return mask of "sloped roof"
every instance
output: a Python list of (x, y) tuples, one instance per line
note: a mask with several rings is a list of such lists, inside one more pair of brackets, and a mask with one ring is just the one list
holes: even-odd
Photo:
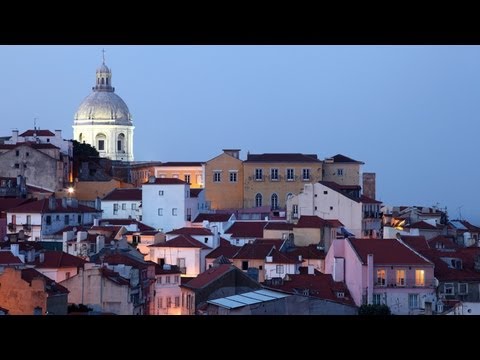
[(49, 137), (51, 136), (55, 136), (55, 134), (49, 130), (31, 129), (30, 129), (18, 135), (22, 137), (30, 137), (35, 135), (36, 133), (36, 136), (45, 136)]
[(417, 222), (408, 226), (405, 226), (405, 228), (411, 228), (425, 230), (437, 230), (437, 227), (430, 224), (424, 221), (420, 221), (418, 222)]
[(343, 226), (343, 224), (338, 220), (327, 220), (323, 219), (318, 216), (314, 215), (312, 216), (302, 215), (299, 219), (297, 224), (293, 226), (296, 228), (315, 228), (334, 227)]
[(243, 162), (277, 162), (281, 163), (290, 162), (303, 162), (301, 163), (310, 162), (322, 162), (318, 158), (316, 154), (287, 153), (265, 153), (261, 154), (248, 154), (247, 159)]
[(272, 256), (272, 263), (279, 264), (299, 264), (303, 262), (303, 260), (298, 260), (300, 259), (290, 256), (288, 256), (282, 253), (276, 249), (274, 249), (270, 252), (269, 256)]
[(459, 245), (455, 243), (451, 237), (448, 237), (440, 235), (435, 237), (428, 240), (429, 247), (433, 249), (437, 248), (446, 249), (459, 249), (460, 247)]
[[(444, 282), (449, 281), (480, 282), (480, 271), (476, 271), (474, 267), (476, 257), (480, 256), (480, 248), (476, 247), (471, 248), (460, 248), (452, 252), (447, 252), (434, 249), (422, 250), (420, 253), (434, 263), (434, 276), (440, 281)], [(441, 259), (442, 258), (456, 258), (462, 260), (462, 268), (460, 269), (450, 267), (446, 262)]]
[(38, 257), (36, 258), (34, 263), (37, 268), (61, 268), (82, 267), (87, 261), (77, 257), (64, 252), (58, 251), (45, 251), (43, 257), (44, 255), (44, 260), (42, 263)]
[(266, 244), (260, 244), (246, 244), (242, 246), (238, 252), (234, 255), (233, 259), (254, 259), (265, 260), (265, 258), (270, 252), (274, 247), (274, 245), (268, 243)]
[(414, 265), (431, 266), (431, 263), (420, 256), (396, 239), (366, 239), (348, 238), (344, 240), (349, 242), (363, 264), (367, 265), (367, 254), (374, 254), (374, 265)]
[(223, 276), (225, 274), (231, 271), (235, 271), (236, 270), (240, 271), (235, 266), (227, 264), (222, 264), (217, 267), (213, 267), (198, 275), (197, 277), (182, 285), (183, 286), (194, 289), (199, 289), (204, 287)]
[(307, 246), (297, 246), (294, 248), (289, 250), (287, 253), (288, 256), (292, 256), (297, 257), (301, 255), (303, 259), (325, 259), (326, 254), (325, 254), (324, 250), (319, 250), (315, 244), (311, 244)]
[(412, 248), (417, 251), (429, 248), (429, 244), (426, 240), (424, 236), (412, 236), (402, 235), (400, 239)]
[(141, 201), (142, 199), (142, 189), (138, 188), (116, 188), (109, 192), (102, 200), (105, 201)]
[(204, 235), (209, 236), (213, 235), (211, 231), (209, 229), (201, 227), (184, 227), (182, 228), (176, 229), (166, 233), (168, 235), (181, 235), (179, 234), (188, 235)]
[(293, 230), (294, 225), (292, 224), (294, 223), (280, 222), (268, 222), (264, 228), (266, 230), (284, 230), (289, 231)]
[(48, 295), (52, 296), (60, 294), (68, 294), (69, 290), (63, 286), (59, 284), (54, 281), (33, 268), (27, 268), (21, 270), (21, 278), (25, 281), (31, 284), (33, 279), (38, 278), (43, 278), (45, 281), (45, 290)]
[(102, 267), (100, 270), (101, 275), (105, 278), (121, 286), (126, 286), (130, 285), (130, 281), (127, 279), (123, 277), (118, 273), (112, 270), (105, 267)]
[(194, 198), (198, 198), (199, 194), (203, 191), (205, 190), (202, 188), (191, 188), (190, 191), (190, 197)]
[(156, 231), (156, 229), (141, 222), (135, 219), (99, 219), (99, 224), (103, 226), (108, 226), (112, 225), (117, 226), (125, 226), (125, 227), (132, 224), (136, 224), (140, 232), (149, 231)]
[(232, 215), (232, 213), (199, 213), (193, 222), (201, 222), (205, 221), (214, 222), (227, 222), (230, 218)]
[(208, 249), (212, 249), (208, 246), (200, 242), (189, 235), (182, 234), (178, 236), (171, 240), (165, 242), (149, 245), (149, 247), (160, 247), (181, 248), (193, 248)]
[(107, 263), (110, 265), (117, 265), (122, 264), (134, 267), (135, 268), (144, 269), (149, 266), (153, 266), (154, 263), (147, 262), (143, 260), (132, 257), (125, 253), (109, 253), (104, 256), (102, 260), (98, 258), (96, 262), (99, 263), (104, 262), (102, 263)]
[(145, 185), (186, 185), (187, 183), (177, 178), (155, 178), (155, 182), (151, 183), (148, 181), (142, 184)]
[(263, 237), (263, 230), (267, 223), (268, 222), (262, 221), (235, 221), (233, 224), (225, 233), (230, 234), (232, 238), (259, 238)]
[(0, 251), (0, 265), (18, 265), (23, 264), (21, 260), (16, 256), (15, 257), (11, 251)]
[(34, 201), (36, 200), (17, 198), (0, 198), (0, 212), (18, 207), (23, 204)]
[(156, 166), (161, 167), (201, 167), (204, 162), (165, 162), (158, 165)]
[(365, 195), (361, 195), (360, 198), (360, 202), (363, 203), (368, 203), (381, 204), (382, 202), (366, 196)]
[(337, 155), (331, 157), (328, 159), (333, 159), (334, 163), (355, 163), (364, 164), (364, 162), (355, 160), (341, 154), (337, 154)]
[(219, 257), (220, 256), (224, 256), (228, 258), (228, 259), (232, 259), (237, 252), (241, 249), (241, 247), (232, 245), (228, 242), (228, 244), (222, 244), (222, 242), (221, 242), (219, 247), (218, 247), (209, 253), (206, 257), (206, 258), (211, 259), (215, 259)]
[(79, 204), (76, 208), (68, 205), (65, 207), (62, 206), (62, 199), (55, 199), (56, 203), (55, 209), (49, 209), (49, 199), (43, 199), (35, 201), (26, 203), (14, 208), (9, 210), (10, 213), (74, 213), (84, 213), (101, 212), (101, 210), (97, 210), (94, 208)]

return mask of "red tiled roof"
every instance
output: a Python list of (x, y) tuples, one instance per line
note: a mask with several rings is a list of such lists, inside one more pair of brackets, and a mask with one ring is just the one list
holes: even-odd
[(274, 245), (277, 249), (281, 248), (285, 240), (277, 238), (256, 238), (253, 242), (253, 244), (266, 245), (264, 244)]
[(311, 244), (307, 246), (301, 246), (303, 247), (298, 246), (288, 251), (287, 254), (289, 256), (294, 256), (298, 258), (299, 255), (301, 255), (303, 259), (325, 259), (326, 254), (325, 254), (324, 250), (319, 250), (315, 244)]
[(30, 129), (28, 130), (27, 130), (18, 136), (25, 137), (29, 137), (34, 136), (35, 133), (36, 135), (37, 136), (44, 136), (49, 137), (54, 136), (56, 135), (49, 130), (43, 130), (37, 129), (39, 130)]
[(45, 291), (51, 296), (62, 294), (68, 294), (69, 290), (63, 286), (59, 284), (54, 281), (33, 268), (27, 268), (21, 270), (21, 278), (25, 281), (31, 284), (32, 280), (36, 278), (43, 278), (45, 281)]
[(128, 201), (141, 201), (142, 199), (142, 189), (136, 188), (116, 188), (109, 192), (102, 200), (105, 201), (115, 201), (119, 200)]
[(78, 203), (78, 207), (73, 207), (69, 206), (63, 207), (62, 204), (62, 199), (56, 199), (56, 205), (54, 210), (49, 210), (49, 199), (43, 199), (23, 204), (10, 210), (9, 212), (14, 213), (74, 213), (101, 212), (101, 210), (97, 210), (94, 208), (79, 204)]
[(330, 158), (333, 159), (334, 163), (355, 163), (364, 164), (364, 162), (360, 161), (354, 160), (346, 156), (339, 154), (338, 154)]
[(272, 263), (281, 264), (299, 264), (303, 262), (299, 260), (300, 259), (294, 257), (288, 256), (275, 249), (274, 249), (270, 252), (269, 256), (272, 256)]
[(426, 266), (433, 265), (396, 239), (366, 239), (348, 238), (344, 241), (349, 241), (355, 251), (364, 265), (367, 265), (367, 254), (374, 254), (374, 265), (422, 265)]
[(77, 257), (64, 252), (56, 251), (45, 251), (44, 254), (44, 261), (41, 263), (39, 258), (36, 258), (34, 263), (37, 268), (61, 268), (82, 267), (87, 261)]
[[(308, 291), (308, 295), (314, 297), (318, 298), (346, 304), (354, 306), (354, 302), (345, 284), (341, 282), (335, 282), (330, 274), (324, 274), (317, 272), (314, 274), (299, 274), (289, 275), (279, 284), (263, 284), (264, 287), (276, 290), (280, 290), (289, 293), (303, 295), (303, 291)], [(337, 297), (337, 292), (343, 292), (345, 297)]]
[(171, 235), (179, 234), (188, 235), (213, 235), (211, 231), (209, 229), (201, 227), (184, 227), (182, 228), (176, 229), (166, 233), (166, 234)]
[[(296, 228), (318, 228), (318, 229), (326, 227), (333, 227), (338, 223), (337, 222), (341, 224), (337, 219), (336, 222), (332, 222), (328, 220), (323, 219), (315, 215), (311, 216), (302, 215), (299, 219), (297, 224), (293, 226)], [(344, 225), (339, 225), (342, 226)]]
[(75, 233), (79, 231), (87, 231), (92, 227), (88, 226), (84, 226), (80, 225), (77, 226), (69, 225), (54, 233), (52, 234), (55, 235), (63, 235), (63, 232), (71, 231), (75, 231)]
[(0, 144), (0, 149), (4, 149), (6, 150), (10, 149), (14, 149), (18, 147), (25, 146), (35, 149), (60, 149), (57, 147), (50, 143), (44, 143), (24, 142), (18, 142), (20, 143), (12, 144)]
[(460, 224), (461, 222), (469, 231), (474, 232), (480, 232), (480, 227), (473, 225), (467, 221), (463, 220), (460, 220)]
[(421, 221), (417, 222), (408, 226), (405, 226), (405, 228), (411, 228), (409, 229), (415, 228), (413, 229), (431, 230), (437, 230), (436, 226), (434, 226), (424, 221)]
[(18, 265), (23, 264), (21, 260), (16, 256), (15, 257), (11, 251), (0, 251), (0, 265)]
[(122, 226), (116, 225), (105, 225), (101, 226), (92, 226), (89, 230), (90, 233), (94, 233), (97, 231), (105, 231), (113, 233), (117, 233), (121, 230)]
[(187, 184), (186, 182), (181, 180), (177, 178), (155, 178), (155, 182), (153, 183), (151, 183), (148, 181), (142, 184), (145, 185), (156, 185), (154, 184), (161, 185), (183, 185)]
[(100, 263), (107, 263), (110, 265), (115, 265), (122, 264), (130, 266), (141, 269), (147, 268), (149, 266), (153, 266), (154, 263), (148, 262), (138, 259), (132, 257), (124, 254), (118, 253), (112, 253), (104, 255), (103, 259), (98, 258), (97, 261)]
[(224, 233), (231, 234), (231, 238), (259, 238), (263, 237), (263, 230), (267, 222), (263, 221), (237, 221)]
[(278, 162), (282, 163), (289, 162), (303, 162), (301, 163), (310, 162), (320, 162), (316, 154), (287, 153), (265, 153), (263, 154), (248, 154), (247, 159), (243, 162)]
[(402, 235), (400, 239), (412, 248), (417, 251), (424, 249), (428, 249), (429, 245), (424, 236), (412, 236)]
[(293, 229), (293, 225), (292, 223), (282, 222), (268, 222), (264, 228), (266, 230), (283, 230), (292, 231)]
[(166, 162), (158, 165), (156, 166), (163, 167), (200, 167), (205, 162)]
[(364, 195), (361, 195), (360, 198), (360, 202), (364, 203), (368, 203), (381, 204), (382, 202), (371, 198)]
[(199, 289), (204, 287), (214, 281), (218, 279), (222, 276), (230, 271), (235, 271), (236, 268), (234, 266), (227, 264), (222, 264), (217, 267), (213, 267), (200, 274), (195, 278), (188, 282), (181, 285), (188, 288)]
[(219, 213), (199, 213), (193, 222), (201, 222), (205, 221), (214, 222), (227, 222), (230, 218), (232, 215), (231, 213), (227, 213), (223, 214)]
[[(420, 253), (434, 263), (434, 274), (437, 279), (442, 282), (449, 281), (465, 281), (480, 282), (480, 272), (475, 270), (474, 266), (476, 257), (480, 255), (480, 248), (475, 247), (473, 248), (460, 248), (455, 251), (447, 251), (449, 252), (434, 249), (422, 250)], [(454, 258), (462, 260), (462, 269), (457, 269), (449, 266), (446, 262), (441, 259), (442, 258)]]
[(23, 204), (34, 201), (34, 200), (29, 199), (9, 198), (0, 198), (0, 212), (7, 210), (9, 210), (17, 207)]
[(454, 242), (452, 238), (440, 235), (428, 240), (429, 247), (433, 249), (456, 249), (460, 248), (460, 246)]
[(247, 244), (243, 245), (237, 253), (233, 257), (233, 259), (254, 259), (265, 260), (265, 258), (275, 246), (271, 244), (260, 244)]
[(154, 228), (149, 226), (135, 219), (100, 219), (99, 222), (100, 225), (105, 226), (115, 225), (118, 226), (125, 226), (125, 227), (129, 225), (136, 224), (139, 230), (139, 231), (143, 232), (148, 231), (152, 231), (159, 232)]
[(222, 255), (229, 259), (232, 259), (237, 252), (241, 249), (241, 247), (232, 245), (226, 240), (223, 239), (223, 240), (227, 242), (227, 244), (222, 242), (222, 238), (221, 241), (220, 246), (215, 249), (209, 253), (206, 257), (207, 258), (211, 259), (215, 259)]
[(102, 267), (100, 270), (101, 275), (104, 277), (121, 286), (126, 286), (130, 285), (130, 281), (128, 279), (124, 278), (121, 276), (116, 272), (105, 267)]
[(149, 245), (149, 247), (160, 247), (181, 248), (192, 248), (211, 249), (210, 247), (200, 242), (189, 235), (183, 235), (183, 234), (178, 236), (171, 240), (165, 242)]

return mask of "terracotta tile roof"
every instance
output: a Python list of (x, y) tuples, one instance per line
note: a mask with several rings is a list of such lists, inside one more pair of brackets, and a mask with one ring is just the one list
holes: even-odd
[(187, 184), (186, 182), (181, 180), (177, 178), (155, 178), (155, 182), (153, 183), (151, 183), (148, 181), (142, 184), (145, 185), (183, 185)]
[(293, 225), (292, 223), (282, 222), (268, 222), (264, 228), (266, 230), (283, 230), (292, 231), (293, 229)]
[(348, 238), (344, 241), (349, 241), (352, 247), (359, 257), (362, 263), (365, 265), (367, 264), (367, 254), (374, 254), (374, 265), (420, 265), (429, 266), (433, 265), (396, 239), (366, 239)]
[(116, 188), (109, 192), (102, 200), (105, 201), (141, 201), (142, 199), (142, 189), (138, 188)]
[(303, 163), (308, 162), (314, 162), (316, 163), (321, 162), (318, 158), (316, 154), (287, 153), (266, 153), (262, 154), (248, 154), (247, 159), (243, 162), (275, 162), (279, 163), (292, 162), (299, 162)]
[(118, 253), (109, 253), (104, 255), (102, 259), (98, 258), (96, 262), (99, 263), (107, 263), (110, 265), (117, 265), (122, 264), (134, 267), (135, 268), (144, 269), (154, 265), (154, 263), (149, 262), (131, 257), (126, 254)]
[(315, 244), (313, 244), (306, 246), (301, 246), (303, 247), (298, 246), (292, 249), (291, 249), (287, 252), (288, 256), (293, 256), (298, 258), (299, 255), (301, 255), (303, 259), (325, 259), (326, 254), (325, 254), (324, 250), (319, 250)]
[(183, 235), (183, 234), (178, 236), (171, 240), (165, 242), (149, 245), (149, 247), (160, 247), (181, 248), (191, 248), (212, 249), (208, 246), (200, 242), (189, 235)]
[(284, 243), (286, 241), (285, 240), (278, 238), (256, 238), (253, 242), (253, 244), (263, 245), (267, 244), (276, 246), (275, 247), (275, 248), (280, 249)]
[(90, 233), (94, 233), (98, 231), (104, 231), (112, 233), (117, 233), (121, 230), (122, 226), (118, 225), (105, 225), (101, 226), (92, 226), (89, 230)]
[(9, 212), (14, 213), (71, 213), (86, 213), (101, 212), (101, 210), (96, 210), (95, 208), (89, 207), (79, 204), (78, 203), (78, 207), (73, 207), (69, 206), (63, 207), (62, 204), (62, 199), (56, 199), (56, 205), (54, 210), (49, 210), (49, 199), (43, 199), (23, 204), (10, 210)]
[(467, 221), (463, 220), (458, 221), (463, 224), (469, 231), (474, 232), (480, 232), (480, 227), (473, 225)]
[(158, 165), (156, 166), (163, 167), (201, 167), (204, 162), (166, 162)]
[[(278, 283), (266, 282), (262, 284), (265, 287), (270, 289), (279, 290), (292, 294), (304, 295), (306, 292), (309, 296), (354, 306), (354, 302), (345, 284), (341, 282), (334, 282), (332, 276), (329, 274), (324, 274), (317, 272), (314, 274), (301, 274), (287, 275), (285, 279)], [(344, 293), (344, 297), (337, 297), (338, 292)]]
[(437, 230), (436, 226), (434, 226), (424, 221), (421, 221), (417, 222), (408, 226), (405, 226), (405, 228), (411, 228), (409, 229), (415, 228), (413, 229), (431, 230)]
[(195, 278), (184, 284), (182, 286), (193, 289), (200, 289), (208, 285), (214, 281), (218, 279), (228, 272), (238, 270), (235, 266), (227, 264), (222, 264), (217, 267), (213, 267), (200, 274)]
[(452, 237), (448, 237), (440, 235), (428, 240), (429, 247), (433, 249), (459, 249), (460, 247), (459, 245), (455, 243)]
[(101, 275), (105, 278), (106, 278), (115, 283), (121, 286), (126, 286), (130, 285), (130, 281), (128, 279), (124, 278), (121, 276), (116, 272), (105, 267), (102, 267), (100, 270)]
[(361, 195), (360, 198), (360, 202), (364, 203), (368, 203), (381, 204), (382, 202), (371, 198), (364, 195)]
[(243, 245), (237, 253), (233, 257), (233, 259), (252, 259), (265, 260), (265, 258), (270, 252), (274, 247), (275, 245), (270, 244), (247, 244)]
[(232, 215), (231, 213), (227, 213), (223, 214), (219, 213), (211, 213), (213, 214), (207, 213), (199, 213), (193, 222), (198, 222), (200, 223), (206, 220), (206, 221), (213, 222), (227, 222), (230, 218)]
[(6, 150), (10, 149), (14, 149), (18, 147), (25, 146), (30, 147), (34, 149), (60, 149), (57, 147), (50, 143), (44, 143), (24, 142), (19, 142), (15, 144), (0, 144), (0, 149), (4, 149)]
[(400, 239), (412, 248), (417, 251), (430, 248), (429, 247), (429, 245), (424, 236), (412, 236), (402, 235)]
[(268, 222), (262, 221), (237, 221), (224, 233), (231, 234), (231, 238), (259, 238), (263, 237), (263, 230), (267, 223)]
[(21, 270), (21, 278), (25, 281), (31, 284), (33, 279), (38, 278), (43, 278), (45, 281), (45, 290), (48, 294), (48, 295), (52, 296), (60, 294), (68, 294), (69, 290), (63, 286), (57, 283), (33, 268), (27, 268)]
[(268, 256), (272, 256), (272, 263), (279, 264), (300, 264), (304, 261), (302, 259), (302, 261), (297, 258), (290, 256), (286, 255), (275, 249), (273, 249)]
[(105, 226), (115, 225), (116, 226), (125, 226), (125, 227), (129, 225), (136, 224), (139, 230), (139, 231), (143, 232), (148, 231), (152, 231), (159, 232), (154, 228), (149, 226), (135, 219), (100, 219), (99, 222), (100, 225)]
[[(420, 253), (434, 263), (434, 274), (437, 279), (442, 282), (451, 281), (463, 281), (480, 282), (480, 271), (476, 271), (474, 267), (476, 257), (480, 256), (480, 248), (476, 247), (477, 248), (460, 248), (455, 251), (447, 251), (449, 252), (433, 249), (419, 251)], [(462, 268), (460, 269), (450, 267), (445, 261), (440, 258), (453, 258), (462, 260)]]
[(232, 259), (237, 252), (241, 249), (241, 247), (232, 245), (227, 241), (229, 243), (227, 244), (221, 242), (219, 247), (218, 247), (209, 253), (206, 257), (206, 258), (211, 259), (215, 259), (222, 255), (229, 259)]
[(45, 251), (44, 254), (44, 261), (40, 263), (40, 259), (37, 257), (34, 263), (37, 268), (61, 268), (82, 267), (87, 261), (77, 257), (64, 252), (56, 251)]
[(334, 163), (355, 163), (364, 164), (364, 162), (360, 161), (354, 160), (346, 156), (339, 154), (338, 154), (334, 156), (329, 159), (333, 159)]
[(182, 228), (176, 229), (166, 233), (168, 235), (174, 235), (176, 234), (181, 235), (179, 234), (188, 235), (208, 235), (210, 236), (214, 234), (209, 230), (209, 229), (201, 227), (184, 227)]
[(190, 197), (194, 198), (198, 198), (199, 194), (205, 189), (201, 188), (191, 188), (190, 191)]
[(358, 203), (360, 203), (360, 198), (355, 197), (350, 195), (343, 190), (353, 190), (351, 189), (346, 189), (345, 186), (342, 186), (334, 182), (330, 181), (320, 181), (317, 183), (319, 183), (329, 188), (346, 197)]
[(49, 137), (54, 136), (56, 135), (49, 130), (31, 129), (30, 129), (28, 130), (27, 130), (21, 134), (19, 134), (19, 136), (24, 137), (29, 137), (34, 136), (35, 133), (36, 135), (37, 136), (42, 136)]
[(186, 284), (190, 281), (196, 278), (194, 277), (190, 277), (182, 276), (181, 275), (180, 280), (181, 285), (185, 285)]
[(343, 226), (343, 225), (340, 221), (336, 220), (326, 220), (319, 217), (315, 215), (311, 216), (302, 215), (299, 219), (297, 224), (293, 226), (296, 228), (318, 228), (318, 229), (326, 227), (334, 227)]
[(0, 198), (0, 212), (12, 209), (26, 203), (36, 201), (34, 200), (29, 199), (7, 198)]
[(0, 251), (0, 265), (19, 265), (23, 264), (21, 260), (16, 256), (15, 257), (11, 251)]

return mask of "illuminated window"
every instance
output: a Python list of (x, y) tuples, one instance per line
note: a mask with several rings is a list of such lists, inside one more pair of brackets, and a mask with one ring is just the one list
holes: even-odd
[(271, 169), (270, 179), (273, 181), (277, 181), (279, 180), (278, 173), (278, 169), (276, 168), (272, 168), (274, 169)]
[(396, 273), (396, 285), (399, 286), (405, 286), (405, 270), (397, 270)]
[(289, 168), (288, 170), (287, 168), (287, 181), (293, 181), (294, 179), (294, 170), (293, 168)]
[(221, 182), (221, 172), (217, 171), (216, 170), (213, 174), (213, 181), (216, 182)]
[(415, 309), (419, 308), (419, 295), (417, 294), (409, 294), (409, 309)]
[(425, 286), (425, 271), (423, 270), (415, 270), (415, 285), (418, 286)]
[(381, 286), (386, 286), (386, 270), (384, 269), (378, 269), (377, 272), (377, 280), (376, 285)]

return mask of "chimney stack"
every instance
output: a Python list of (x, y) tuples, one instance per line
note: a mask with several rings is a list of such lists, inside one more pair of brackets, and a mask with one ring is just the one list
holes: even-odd
[(363, 195), (364, 195), (370, 198), (375, 199), (376, 195), (376, 173), (363, 173), (363, 179), (362, 177), (363, 183)]

